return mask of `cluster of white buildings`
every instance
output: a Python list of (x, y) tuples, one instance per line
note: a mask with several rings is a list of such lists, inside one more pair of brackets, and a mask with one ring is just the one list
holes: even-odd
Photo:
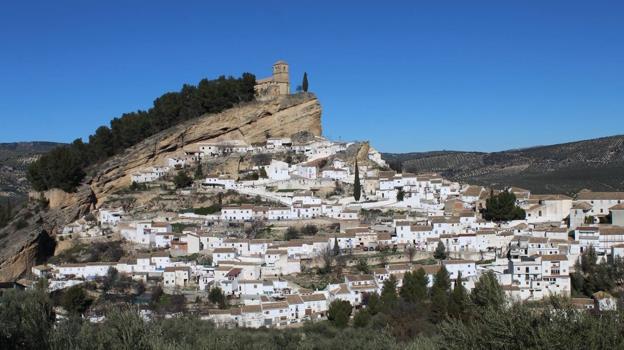
[[(444, 179), (436, 174), (414, 174), (380, 170), (362, 166), (358, 169), (362, 186), (362, 201), (355, 203), (351, 193), (340, 194), (337, 187), (354, 184), (355, 168), (336, 155), (350, 145), (317, 138), (305, 143), (293, 143), (290, 138), (271, 138), (263, 145), (251, 145), (236, 140), (191, 145), (185, 149), (185, 157), (168, 159), (165, 166), (151, 168), (132, 175), (132, 182), (143, 183), (157, 180), (173, 169), (185, 168), (189, 163), (231, 154), (292, 152), (306, 156), (307, 160), (294, 165), (273, 158), (269, 164), (253, 169), (267, 176), (254, 181), (236, 181), (237, 174), (207, 176), (200, 186), (234, 190), (244, 194), (264, 197), (271, 205), (224, 205), (216, 215), (197, 216), (200, 229), (174, 234), (170, 220), (130, 220), (122, 208), (102, 208), (98, 211), (97, 224), (117, 231), (123, 239), (143, 247), (157, 248), (166, 252), (123, 259), (119, 262), (104, 262), (51, 266), (37, 273), (50, 274), (60, 280), (84, 280), (105, 276), (112, 267), (139, 280), (158, 279), (165, 288), (187, 288), (205, 291), (218, 286), (231, 298), (239, 298), (241, 306), (226, 310), (213, 310), (203, 317), (223, 326), (253, 327), (290, 325), (305, 320), (325, 317), (330, 303), (335, 300), (346, 300), (358, 308), (367, 294), (380, 293), (384, 281), (394, 274), (400, 288), (405, 272), (423, 268), (432, 284), (434, 274), (444, 265), (453, 281), (461, 272), (463, 285), (470, 291), (482, 273), (492, 270), (510, 299), (524, 301), (539, 300), (552, 295), (571, 296), (570, 271), (583, 252), (593, 245), (602, 261), (608, 256), (624, 258), (624, 192), (581, 192), (575, 198), (557, 194), (532, 194), (529, 190), (513, 187), (505, 190), (516, 195), (516, 204), (526, 212), (526, 219), (500, 223), (485, 221), (480, 214), (492, 192), (483, 186), (465, 185)], [(387, 264), (367, 275), (347, 275), (341, 283), (331, 284), (321, 291), (303, 291), (280, 277), (301, 273), (302, 261), (311, 261), (337, 246), (341, 252), (378, 250), (387, 247), (403, 250), (413, 249), (424, 254), (435, 252), (441, 243), (451, 258), (434, 265)], [(230, 227), (240, 223), (259, 221), (311, 220), (319, 217), (336, 220), (340, 225), (340, 233), (319, 235), (288, 241), (231, 238), (231, 233), (214, 234), (204, 227)], [(406, 209), (407, 213), (365, 224), (360, 221), (369, 209)], [(190, 255), (212, 256), (211, 266), (177, 260), (169, 256)], [(86, 223), (78, 221), (65, 227), (64, 234), (79, 233), (90, 229)], [(337, 191), (324, 199), (317, 195), (317, 189), (335, 186)], [(385, 164), (378, 152), (371, 148), (367, 157), (380, 166)], [(185, 214), (178, 214), (177, 219), (186, 219)]]
[(168, 166), (153, 166), (155, 167), (150, 167), (146, 169), (141, 170), (131, 174), (131, 182), (139, 184), (140, 183), (147, 183), (155, 181), (165, 176), (172, 168)]

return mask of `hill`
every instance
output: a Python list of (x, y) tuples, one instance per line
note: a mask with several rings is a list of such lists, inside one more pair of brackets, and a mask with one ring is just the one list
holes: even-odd
[(488, 153), (480, 152), (444, 151), (405, 153), (385, 153), (381, 156), (394, 168), (400, 167), (406, 172), (437, 172), (444, 176), (456, 181), (500, 187), (512, 185), (529, 189), (536, 193), (573, 193), (585, 188), (597, 191), (624, 191), (624, 135), (613, 136), (567, 143)]
[(16, 142), (12, 143), (0, 143), (0, 197), (10, 197), (18, 199), (24, 198), (30, 188), (29, 183), (26, 178), (26, 170), (28, 166), (41, 155), (61, 144), (52, 142)]
[[(267, 101), (252, 101), (243, 103), (217, 113), (208, 113), (196, 118), (184, 121), (150, 136), (101, 162), (90, 166), (85, 177), (74, 192), (68, 193), (56, 188), (43, 192), (49, 202), (49, 207), (44, 210), (37, 210), (34, 203), (20, 211), (11, 224), (0, 230), (0, 281), (14, 280), (31, 266), (42, 262), (53, 253), (55, 248), (54, 237), (66, 224), (83, 216), (102, 205), (111, 194), (128, 187), (131, 183), (131, 174), (142, 169), (163, 164), (168, 158), (183, 156), (186, 150), (197, 149), (201, 143), (231, 140), (241, 140), (251, 144), (264, 142), (271, 137), (289, 137), (304, 132), (317, 136), (321, 136), (321, 106), (316, 96), (310, 93), (300, 93), (295, 95), (283, 96)], [(16, 225), (20, 220), (24, 221), (22, 225)]]

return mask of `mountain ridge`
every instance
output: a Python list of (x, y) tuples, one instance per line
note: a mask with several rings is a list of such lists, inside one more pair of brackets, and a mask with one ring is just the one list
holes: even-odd
[(575, 141), (558, 144), (536, 146), (492, 152), (452, 151), (440, 151), (397, 153), (382, 153), (382, 157), (394, 168), (412, 172), (437, 172), (453, 180), (495, 187), (514, 186), (524, 187), (537, 193), (574, 193), (584, 188), (599, 191), (624, 191), (624, 135), (614, 135), (599, 138)]
[(19, 200), (24, 198), (31, 187), (26, 178), (26, 172), (27, 166), (41, 155), (58, 146), (64, 143), (44, 141), (21, 141), (19, 142), (10, 142), (0, 143), (0, 198), (4, 197), (8, 197)]

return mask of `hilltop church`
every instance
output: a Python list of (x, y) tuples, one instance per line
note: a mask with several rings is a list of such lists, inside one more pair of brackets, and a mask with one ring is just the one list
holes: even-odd
[(290, 94), (289, 67), (287, 62), (280, 60), (273, 64), (272, 71), (272, 76), (267, 78), (257, 80), (256, 84), (254, 88), (258, 100), (268, 100), (281, 95), (286, 95)]

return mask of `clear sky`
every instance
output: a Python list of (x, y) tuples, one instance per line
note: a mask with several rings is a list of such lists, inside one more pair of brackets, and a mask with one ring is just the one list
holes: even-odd
[(318, 1), (52, 1), (31, 2), (24, 0), (0, 4), (0, 142), (33, 140), (68, 141), (84, 136), (124, 112), (148, 108), (155, 97), (206, 77), (213, 78), (222, 74), (237, 76), (248, 70), (260, 78), (270, 75), (271, 64), (279, 58), (290, 62), (292, 85), (299, 85), (304, 70), (308, 72), (311, 90), (317, 94), (322, 102), (324, 134), (330, 138), (345, 140), (370, 140), (375, 147), (388, 153), (445, 149), (489, 151), (569, 141), (624, 133), (624, 1), (584, 1)]

